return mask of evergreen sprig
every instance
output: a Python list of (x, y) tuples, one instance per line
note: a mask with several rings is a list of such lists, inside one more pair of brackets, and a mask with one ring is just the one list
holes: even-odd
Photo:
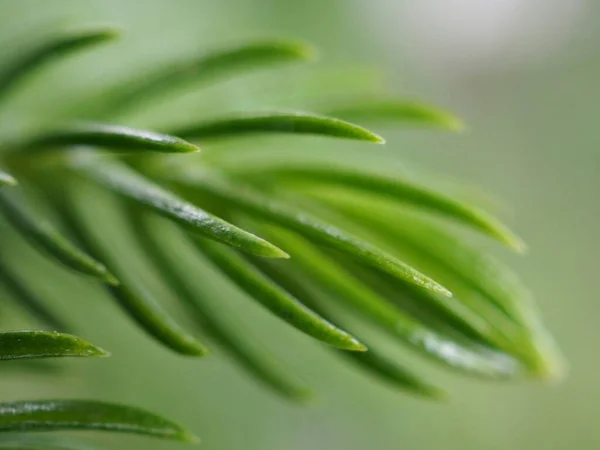
[[(324, 344), (370, 374), (412, 394), (438, 399), (446, 395), (414, 369), (382, 352), (361, 329), (360, 322), (370, 322), (394, 340), (445, 367), (479, 377), (495, 379), (553, 379), (561, 376), (561, 359), (541, 323), (530, 294), (507, 267), (476, 248), (446, 225), (451, 221), (489, 237), (520, 253), (525, 244), (497, 219), (484, 210), (414, 178), (384, 170), (385, 158), (363, 165), (384, 139), (360, 124), (462, 130), (462, 122), (451, 114), (423, 103), (386, 96), (365, 98), (359, 85), (343, 99), (324, 96), (316, 113), (281, 109), (233, 111), (226, 116), (194, 118), (175, 126), (168, 119), (160, 130), (144, 130), (129, 126), (139, 107), (174, 95), (183, 87), (202, 87), (246, 72), (314, 59), (314, 49), (299, 42), (275, 40), (250, 43), (169, 63), (96, 92), (77, 104), (72, 115), (32, 135), (7, 136), (0, 130), (0, 221), (19, 233), (45, 257), (104, 286), (124, 312), (151, 337), (174, 352), (191, 357), (204, 357), (213, 343), (223, 349), (244, 370), (271, 389), (292, 400), (303, 401), (311, 394), (294, 373), (289, 373), (242, 330), (234, 311), (207, 303), (208, 296), (185, 261), (199, 256), (252, 300), (283, 321)], [(82, 429), (130, 432), (194, 442), (193, 435), (172, 422), (132, 407), (79, 400), (44, 400), (0, 404), (0, 432)], [(0, 332), (0, 360), (73, 356), (107, 356), (106, 352), (75, 336), (63, 334), (68, 326), (52, 307), (52, 300), (34, 294), (12, 262), (17, 255), (6, 234), (0, 234), (0, 283), (44, 330)], [(17, 92), (33, 73), (72, 54), (118, 37), (111, 28), (69, 32), (57, 31), (0, 64), (0, 102)], [(139, 248), (166, 284), (175, 292), (198, 326), (185, 331), (118, 256)], [(129, 227), (131, 248), (115, 248), (109, 232), (115, 219)], [(340, 139), (355, 141), (364, 156), (347, 158), (333, 143)], [(307, 144), (294, 158), (274, 149), (283, 143)], [(263, 135), (281, 136), (281, 140), (263, 141)], [(178, 241), (185, 257), (171, 247)]]

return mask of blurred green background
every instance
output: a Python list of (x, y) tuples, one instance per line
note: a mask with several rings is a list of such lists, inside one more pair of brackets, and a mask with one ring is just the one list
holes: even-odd
[[(318, 400), (306, 408), (290, 405), (262, 389), (223, 358), (213, 357), (199, 362), (180, 358), (150, 341), (125, 318), (108, 299), (101, 304), (88, 285), (72, 283), (77, 302), (64, 300), (60, 286), (44, 286), (77, 325), (79, 334), (114, 352), (109, 360), (60, 363), (68, 368), (58, 378), (6, 373), (0, 385), (2, 399), (77, 396), (127, 402), (162, 412), (190, 427), (202, 437), (204, 449), (425, 449), (548, 450), (575, 447), (580, 450), (600, 448), (598, 358), (600, 304), (594, 287), (600, 243), (596, 231), (600, 213), (600, 168), (598, 119), (600, 99), (600, 3), (593, 0), (368, 0), (304, 0), (300, 2), (281, 0), (139, 0), (84, 1), (0, 0), (0, 37), (15, 34), (33, 24), (48, 24), (55, 18), (74, 24), (113, 23), (127, 31), (121, 42), (52, 69), (44, 81), (32, 80), (30, 93), (18, 96), (0, 117), (0, 126), (18, 128), (65, 108), (92, 83), (107, 80), (163, 57), (167, 58), (252, 37), (291, 35), (316, 44), (329, 64), (379, 68), (391, 91), (432, 101), (459, 113), (469, 124), (467, 133), (459, 135), (399, 130), (385, 134), (389, 143), (386, 150), (401, 159), (480, 188), (501, 199), (500, 214), (528, 241), (531, 251), (524, 259), (497, 253), (516, 267), (536, 295), (546, 321), (572, 365), (568, 378), (558, 385), (508, 385), (484, 383), (436, 372), (431, 375), (452, 391), (450, 403), (438, 404), (418, 400), (371, 381), (330, 356), (323, 349), (269, 318), (256, 314), (254, 329), (264, 341), (276, 335), (276, 351), (318, 391)], [(174, 444), (118, 436), (111, 438), (111, 448), (176, 448)], [(223, 101), (243, 104), (246, 94), (242, 88)]]

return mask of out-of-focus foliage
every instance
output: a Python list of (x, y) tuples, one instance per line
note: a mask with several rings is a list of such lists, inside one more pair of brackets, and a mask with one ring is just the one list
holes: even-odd
[[(73, 113), (26, 139), (8, 133), (5, 170), (20, 182), (22, 191), (39, 210), (27, 223), (36, 225), (35, 217), (51, 216), (54, 230), (90, 261), (108, 269), (110, 285), (106, 289), (135, 321), (164, 344), (181, 353), (203, 355), (213, 338), (251, 373), (291, 398), (305, 399), (305, 387), (259, 361), (265, 352), (244, 348), (253, 334), (241, 331), (221, 301), (232, 295), (232, 281), (269, 309), (306, 332), (327, 342), (337, 333), (362, 345), (389, 350), (391, 341), (379, 339), (378, 332), (364, 343), (362, 337), (374, 333), (366, 318), (377, 328), (405, 337), (407, 343), (444, 362), (476, 375), (554, 377), (559, 369), (554, 352), (538, 322), (528, 294), (501, 265), (464, 243), (464, 236), (430, 214), (461, 220), (517, 248), (521, 243), (478, 209), (452, 194), (435, 189), (428, 179), (389, 173), (394, 160), (388, 156), (364, 157), (379, 150), (348, 142), (349, 150), (331, 141), (309, 137), (241, 137), (231, 142), (226, 138), (232, 133), (253, 131), (304, 132), (359, 137), (348, 132), (356, 126), (342, 122), (339, 129), (326, 128), (336, 122), (316, 116), (284, 112), (251, 112), (268, 104), (245, 105), (242, 112), (210, 114), (210, 102), (198, 109), (198, 121), (190, 112), (178, 111), (183, 118), (159, 113), (146, 123), (134, 108), (112, 114), (103, 106), (87, 115), (86, 98), (77, 98)], [(455, 129), (457, 120), (434, 118), (437, 110), (416, 114), (390, 114), (393, 109), (374, 106), (369, 114), (355, 114), (366, 102), (350, 89), (343, 93), (358, 100), (328, 99), (326, 90), (316, 94), (319, 114), (335, 114), (368, 126), (378, 126), (378, 118), (401, 124), (421, 119), (421, 125)], [(382, 364), (394, 353), (375, 361), (380, 352), (366, 352), (361, 365), (420, 394), (438, 396), (438, 391), (413, 372), (411, 356), (395, 378), (393, 364)], [(204, 151), (196, 155), (134, 155), (145, 147), (126, 139), (131, 135), (150, 139), (165, 131), (198, 144)], [(166, 315), (177, 311), (169, 301), (168, 289), (184, 299), (208, 339), (206, 344)], [(221, 295), (197, 283), (198, 269), (212, 273), (224, 272), (228, 291)], [(43, 238), (31, 241), (48, 255), (66, 263), (56, 239), (43, 241), (49, 233), (36, 233)], [(250, 257), (208, 242), (203, 235), (262, 256), (292, 256), (289, 262)], [(24, 249), (13, 228), (7, 228), (7, 247), (20, 254)], [(303, 308), (310, 308), (306, 323), (284, 299), (300, 300)], [(15, 262), (25, 279), (33, 279), (20, 255)], [(148, 213), (148, 209), (175, 221), (179, 228)], [(199, 308), (197, 302), (217, 294), (217, 301)], [(105, 156), (100, 147), (117, 150), (123, 157)], [(299, 283), (309, 292), (295, 291), (286, 281)], [(15, 188), (3, 188), (13, 206)], [(274, 334), (268, 338), (277, 348), (281, 345)], [(120, 80), (105, 92), (117, 93)], [(295, 118), (311, 118), (306, 127)], [(90, 91), (95, 102), (103, 96)], [(397, 101), (397, 112), (407, 102)], [(302, 109), (304, 95), (297, 92)], [(168, 146), (149, 150), (170, 150)]]

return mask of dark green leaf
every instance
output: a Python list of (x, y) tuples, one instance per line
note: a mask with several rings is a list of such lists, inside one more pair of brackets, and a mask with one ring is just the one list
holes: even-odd
[[(287, 254), (271, 244), (256, 236), (238, 228), (216, 217), (185, 201), (135, 172), (127, 167), (116, 162), (103, 161), (93, 158), (77, 157), (75, 164), (81, 173), (113, 191), (145, 206), (174, 221), (191, 231), (205, 235), (215, 240), (250, 253), (268, 257), (286, 258)], [(81, 153), (79, 156), (88, 156)]]
[(5, 96), (19, 82), (32, 72), (36, 70), (46, 63), (95, 44), (107, 41), (115, 38), (118, 34), (112, 29), (98, 29), (76, 32), (67, 32), (41, 43), (23, 55), (13, 64), (0, 73), (0, 97)]
[(230, 138), (242, 135), (258, 133), (282, 133), (319, 135), (379, 143), (385, 143), (384, 139), (368, 130), (357, 125), (337, 119), (303, 112), (254, 112), (241, 115), (212, 120), (186, 126), (176, 129), (173, 133), (186, 139), (193, 140), (204, 140), (216, 138)]
[(35, 245), (66, 266), (84, 274), (93, 276), (110, 284), (118, 284), (118, 280), (109, 272), (105, 266), (88, 255), (75, 246), (65, 237), (48, 221), (35, 216), (24, 203), (24, 199), (17, 199), (8, 193), (0, 192), (0, 211), (7, 219), (25, 238), (30, 240)]
[(269, 176), (273, 176), (284, 181), (297, 180), (310, 183), (312, 189), (315, 183), (321, 183), (339, 185), (351, 189), (363, 190), (380, 196), (389, 197), (397, 201), (422, 209), (449, 217), (468, 225), (518, 251), (523, 251), (525, 246), (519, 238), (496, 219), (485, 212), (476, 207), (466, 204), (407, 179), (332, 166), (300, 165), (284, 165), (278, 164), (273, 167), (263, 167), (255, 172), (245, 173), (241, 169), (239, 174), (257, 179), (262, 182)]
[(276, 315), (298, 329), (319, 340), (333, 346), (347, 350), (358, 351), (365, 351), (366, 349), (362, 344), (349, 334), (328, 322), (271, 282), (242, 258), (231, 250), (205, 240), (195, 240), (202, 252), (206, 255), (230, 278), (253, 298)]
[(28, 142), (19, 145), (20, 148), (26, 151), (37, 151), (49, 148), (74, 147), (78, 146), (95, 147), (123, 152), (149, 152), (172, 153), (187, 153), (199, 151), (198, 147), (178, 137), (116, 125), (93, 123), (82, 123), (55, 130), (52, 130), (41, 135)]
[(244, 369), (258, 380), (282, 395), (295, 401), (303, 402), (310, 397), (310, 392), (291, 375), (281, 370), (279, 362), (274, 360), (265, 349), (258, 347), (240, 328), (240, 324), (233, 322), (232, 311), (221, 312), (222, 304), (218, 310), (205, 303), (207, 294), (191, 281), (196, 277), (191, 268), (185, 267), (177, 268), (181, 261), (181, 255), (172, 248), (175, 229), (149, 217), (141, 218), (139, 214), (133, 213), (136, 235), (150, 258), (196, 322), (200, 330), (205, 333), (216, 342)]
[(25, 401), (6, 403), (0, 403), (0, 432), (25, 432), (75, 430), (105, 431), (138, 434), (185, 442), (195, 443), (199, 440), (190, 432), (178, 425), (157, 415), (132, 407), (95, 401), (73, 400), (44, 400), (40, 401)]
[(406, 100), (383, 98), (364, 98), (343, 103), (326, 109), (328, 115), (352, 121), (369, 123), (388, 122), (395, 124), (407, 123), (413, 125), (434, 127), (456, 132), (464, 130), (464, 125), (461, 120), (448, 112), (433, 106), (418, 102)]
[(0, 332), (0, 360), (28, 359), (33, 358), (68, 357), (80, 357), (109, 356), (107, 352), (75, 336), (54, 332), (30, 330), (20, 330), (18, 331), (12, 331)]
[(4, 262), (0, 258), (0, 284), (4, 285), (17, 302), (19, 307), (23, 308), (42, 323), (46, 327), (52, 330), (67, 332), (71, 328), (48, 306), (31, 291), (25, 282), (11, 272)]
[(297, 210), (289, 205), (271, 199), (258, 192), (252, 190), (245, 186), (238, 186), (223, 177), (203, 171), (190, 170), (172, 177), (172, 181), (187, 187), (198, 189), (250, 214), (293, 230), (301, 234), (312, 242), (339, 250), (360, 262), (388, 273), (407, 283), (411, 283), (419, 286), (448, 296), (452, 295), (448, 290), (436, 282), (395, 258), (363, 241), (345, 232), (302, 211)]

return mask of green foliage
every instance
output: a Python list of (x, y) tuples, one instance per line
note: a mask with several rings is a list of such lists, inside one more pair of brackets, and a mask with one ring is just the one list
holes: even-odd
[(192, 204), (182, 199), (127, 167), (117, 162), (100, 161), (90, 158), (86, 155), (76, 155), (73, 165), (88, 178), (100, 184), (118, 194), (155, 211), (164, 216), (195, 232), (208, 236), (215, 240), (257, 255), (280, 258), (286, 258), (287, 254), (264, 240), (204, 211)]
[[(215, 271), (278, 318), (316, 339), (360, 369), (406, 392), (436, 400), (446, 395), (414, 369), (390, 356), (360, 326), (368, 322), (404, 347), (459, 373), (498, 380), (523, 378), (552, 379), (561, 376), (560, 357), (541, 324), (531, 296), (511, 271), (473, 246), (447, 225), (453, 221), (521, 252), (525, 246), (513, 232), (486, 211), (430, 187), (427, 181), (391, 174), (381, 156), (366, 167), (374, 148), (367, 144), (385, 142), (378, 134), (348, 120), (384, 126), (410, 125), (454, 131), (464, 128), (461, 121), (449, 113), (419, 102), (387, 97), (360, 98), (361, 85), (345, 98), (328, 99), (325, 91), (318, 114), (257, 109), (165, 126), (169, 134), (116, 125), (123, 117), (135, 117), (136, 107), (185, 88), (207, 85), (253, 70), (312, 59), (313, 50), (301, 43), (278, 40), (247, 44), (156, 67), (80, 101), (70, 116), (39, 132), (1, 138), (0, 164), (14, 176), (0, 170), (0, 226), (8, 225), (51, 260), (103, 286), (127, 316), (157, 342), (181, 355), (204, 357), (213, 342), (258, 381), (290, 400), (302, 402), (312, 394), (246, 333), (220, 299), (218, 308), (208, 304), (206, 288), (198, 284), (186, 258), (201, 258), (204, 269)], [(55, 400), (0, 404), (0, 432), (76, 429), (123, 431), (191, 442), (196, 438), (174, 423), (131, 407), (87, 401)], [(75, 33), (58, 33), (42, 39), (18, 57), (0, 63), (0, 100), (20, 87), (32, 72), (76, 50), (116, 37), (110, 29)], [(9, 331), (0, 333), (1, 359), (107, 355), (104, 351), (76, 337), (49, 331)], [(65, 331), (69, 327), (48, 300), (35, 293), (13, 265), (19, 249), (0, 233), (0, 284), (44, 329)], [(129, 254), (144, 258), (159, 280), (173, 291), (196, 324), (190, 332), (167, 313), (160, 299), (146, 287), (142, 275), (121, 260)], [(295, 159), (279, 149), (282, 140), (306, 145)], [(115, 245), (112, 230), (119, 229), (132, 235), (123, 248)], [(36, 448), (37, 444), (25, 442), (8, 448)], [(361, 152), (359, 157), (344, 146), (352, 144)], [(178, 241), (185, 257), (171, 247)], [(344, 138), (343, 149), (334, 145)]]
[[(177, 236), (177, 230), (149, 215), (133, 213), (131, 217), (136, 230), (137, 237), (146, 254), (152, 261), (180, 299), (198, 327), (199, 332), (203, 332), (225, 351), (245, 370), (267, 386), (294, 401), (301, 402), (311, 397), (309, 390), (291, 374), (278, 367), (280, 365), (266, 350), (247, 338), (242, 325), (234, 320), (230, 311), (212, 309), (205, 301), (208, 294), (193, 285), (194, 274), (191, 269), (178, 267), (179, 257), (170, 244)], [(285, 297), (285, 301), (294, 301)], [(186, 237), (185, 242), (190, 243)], [(307, 311), (301, 311), (306, 315)]]
[(180, 138), (148, 131), (134, 129), (127, 127), (104, 124), (90, 123), (92, 124), (76, 124), (69, 127), (50, 131), (27, 142), (20, 144), (19, 152), (36, 151), (47, 149), (64, 149), (75, 146), (82, 146), (127, 152), (142, 151), (151, 151), (167, 153), (186, 153), (199, 151), (198, 147)]
[[(452, 218), (484, 233), (517, 251), (523, 251), (524, 245), (521, 240), (497, 220), (480, 209), (449, 197), (439, 192), (434, 191), (411, 180), (403, 180), (397, 176), (393, 177), (375, 173), (371, 174), (364, 171), (352, 170), (342, 167), (307, 165), (284, 165), (275, 163), (272, 167), (263, 166), (258, 169), (256, 175), (262, 180), (272, 177), (282, 183), (303, 183), (314, 186), (316, 184), (342, 186), (350, 190), (368, 191), (378, 196), (385, 197), (442, 215)], [(242, 170), (239, 175), (252, 179), (252, 171)]]
[(243, 116), (219, 119), (175, 129), (172, 133), (190, 140), (204, 140), (216, 138), (230, 138), (242, 135), (256, 133), (278, 133), (309, 134), (320, 135), (379, 143), (384, 143), (383, 139), (365, 128), (337, 119), (307, 113), (293, 112), (267, 112), (248, 114)]
[[(181, 328), (164, 310), (148, 290), (142, 286), (136, 285), (130, 287), (121, 283), (117, 285), (105, 285), (107, 291), (130, 317), (150, 335), (172, 350), (180, 354), (191, 356), (204, 356), (208, 352), (205, 346), (196, 338)], [(94, 213), (101, 202), (93, 202), (87, 194), (89, 186), (82, 186), (71, 191), (69, 200), (72, 214), (77, 217), (68, 216), (71, 231), (85, 248), (91, 253), (110, 262), (114, 261), (113, 256), (105, 250), (105, 244), (110, 237), (106, 236), (104, 230), (94, 221), (86, 221), (85, 214), (90, 208)], [(124, 268), (123, 271), (118, 273), (119, 278), (128, 279), (128, 274)]]
[(107, 352), (75, 336), (55, 332), (28, 330), (23, 330), (19, 331), (12, 331), (0, 332), (0, 360), (28, 359), (60, 357), (80, 357), (109, 356)]
[(107, 92), (102, 92), (102, 97), (93, 102), (92, 111), (101, 116), (120, 115), (133, 110), (140, 105), (191, 85), (199, 85), (213, 81), (220, 81), (247, 71), (271, 67), (287, 63), (307, 61), (313, 59), (316, 51), (305, 44), (288, 40), (272, 40), (270, 41), (249, 43), (196, 56), (156, 68), (150, 73), (141, 74), (130, 80), (122, 81)]
[[(350, 352), (336, 349), (337, 354), (357, 365), (376, 377), (404, 391), (418, 396), (440, 400), (446, 397), (445, 392), (429, 383), (409, 369), (388, 358), (371, 345), (366, 345), (369, 350), (365, 352)], [(322, 315), (327, 315), (322, 306), (322, 298), (306, 287), (306, 278), (299, 277), (296, 273), (288, 270), (284, 267), (277, 267), (264, 260), (253, 259), (252, 263), (279, 285), (283, 287), (295, 296), (301, 298)]]
[(8, 221), (35, 245), (52, 256), (58, 261), (71, 268), (84, 274), (94, 276), (109, 284), (119, 284), (116, 279), (103, 264), (95, 260), (73, 244), (48, 222), (34, 216), (28, 209), (23, 199), (13, 198), (10, 192), (0, 192), (0, 210)]
[(438, 283), (410, 266), (365, 242), (302, 210), (276, 200), (243, 184), (237, 185), (219, 174), (212, 174), (201, 169), (183, 173), (169, 179), (176, 183), (199, 190), (252, 215), (259, 218), (293, 230), (320, 245), (327, 246), (344, 253), (364, 264), (372, 266), (401, 280), (450, 297), (452, 293)]
[[(426, 356), (455, 368), (459, 368), (469, 373), (479, 373), (491, 376), (503, 376), (515, 363), (509, 360), (504, 364), (493, 364), (493, 360), (484, 357), (461, 343), (448, 339), (425, 326), (391, 305), (384, 299), (359, 280), (355, 278), (329, 257), (300, 238), (281, 230), (270, 228), (267, 234), (277, 242), (283, 242), (292, 255), (294, 263), (317, 285), (330, 292), (332, 298), (354, 309), (362, 318), (369, 319), (381, 329), (400, 339)], [(451, 345), (455, 350), (450, 353), (443, 350)], [(314, 301), (313, 304), (324, 303)], [(306, 293), (300, 298), (306, 298)]]
[(243, 258), (232, 251), (207, 242), (197, 242), (201, 251), (209, 257), (211, 261), (253, 298), (259, 302), (273, 313), (309, 335), (330, 345), (350, 351), (365, 351), (366, 347), (349, 334), (323, 319), (307, 308), (300, 302), (262, 276), (259, 272), (255, 271)]
[(70, 400), (46, 400), (42, 401), (27, 401), (7, 403), (0, 403), (0, 432), (13, 431), (19, 432), (30, 431), (83, 430), (94, 430), (139, 434), (192, 443), (199, 441), (193, 434), (177, 425), (161, 417), (136, 408), (125, 406), (94, 401)]
[(15, 87), (19, 83), (23, 81), (33, 72), (40, 69), (45, 64), (91, 46), (111, 40), (117, 37), (117, 33), (112, 29), (100, 29), (96, 30), (84, 30), (76, 32), (71, 32), (61, 33), (43, 40), (13, 61), (10, 65), (0, 68), (0, 99), (11, 92)]

